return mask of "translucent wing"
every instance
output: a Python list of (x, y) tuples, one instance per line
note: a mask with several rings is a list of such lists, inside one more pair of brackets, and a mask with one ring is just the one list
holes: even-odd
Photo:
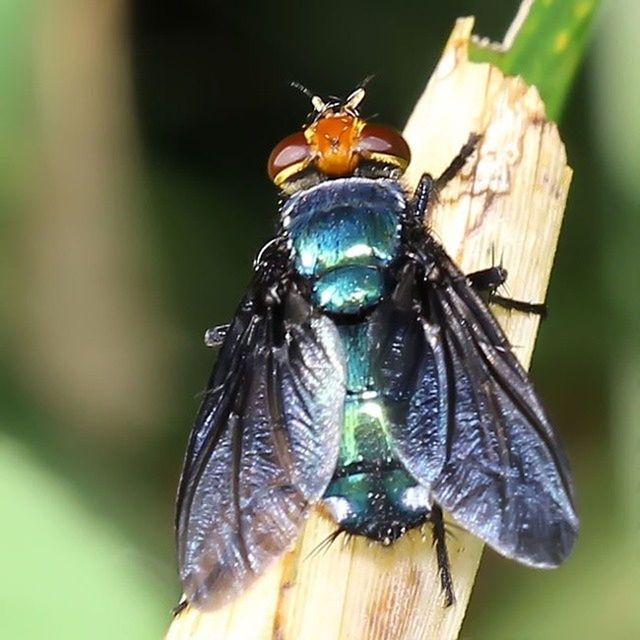
[(434, 378), (415, 387), (411, 401), (416, 408), (421, 408), (423, 419), (409, 415), (406, 434), (394, 433), (399, 457), (410, 473), (431, 490), (434, 500), (451, 513), (462, 526), (482, 539), (503, 555), (533, 566), (549, 567), (558, 565), (570, 552), (577, 534), (578, 522), (574, 507), (571, 480), (567, 462), (548, 418), (523, 368), (513, 354), (506, 338), (485, 304), (446, 255), (436, 248), (436, 262), (441, 275), (436, 281), (419, 284), (423, 292), (413, 308), (420, 308), (425, 335), (420, 367), (438, 370)]
[(374, 364), (375, 388), (383, 395), (389, 431), (399, 458), (411, 469), (419, 461), (420, 482), (429, 487), (435, 482), (444, 465), (446, 451), (443, 444), (446, 440), (448, 423), (447, 382), (444, 355), (437, 328), (430, 325), (424, 317), (414, 266), (410, 265), (402, 275), (394, 293), (372, 314), (371, 324)]
[(345, 389), (345, 365), (339, 337), (332, 321), (317, 314), (293, 288), (282, 305), (270, 309), (260, 308), (251, 293), (245, 298), (225, 340), (191, 436), (178, 495), (176, 523), (180, 572), (187, 600), (205, 609), (218, 606), (246, 587), (295, 541), (309, 505), (321, 498), (331, 478), (337, 462)]

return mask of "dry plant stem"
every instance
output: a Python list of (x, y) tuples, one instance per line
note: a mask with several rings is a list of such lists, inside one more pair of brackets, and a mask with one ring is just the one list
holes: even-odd
[[(482, 144), (460, 174), (444, 189), (429, 216), (428, 226), (466, 273), (500, 263), (508, 269), (508, 296), (535, 303), (544, 299), (571, 176), (556, 126), (546, 121), (542, 103), (535, 89), (526, 86), (520, 78), (506, 78), (495, 67), (468, 62), (467, 50), (474, 19), (459, 19), (438, 65), (404, 131), (414, 154), (406, 180), (411, 188), (425, 171), (437, 176), (454, 157), (471, 132), (483, 132)], [(174, 622), (167, 637), (171, 640), (201, 639), (240, 640), (389, 640), (448, 639), (457, 637), (470, 595), (482, 549), (481, 542), (457, 528), (448, 542), (457, 603), (444, 609), (435, 556), (429, 537), (416, 530), (387, 548), (361, 538), (335, 543), (327, 550), (312, 553), (336, 527), (318, 512), (311, 516), (296, 549), (238, 600), (218, 612), (202, 613), (187, 608)], [(495, 309), (497, 315), (522, 362), (528, 366), (538, 325), (537, 317)]]

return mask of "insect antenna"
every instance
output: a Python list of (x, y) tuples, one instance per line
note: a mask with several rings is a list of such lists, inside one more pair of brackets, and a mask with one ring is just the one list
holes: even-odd
[(358, 107), (366, 95), (366, 91), (365, 89), (369, 82), (373, 79), (374, 75), (373, 74), (368, 76), (362, 81), (357, 86), (348, 96), (343, 102), (342, 106), (345, 111), (355, 116), (358, 116)]
[(316, 113), (321, 114), (327, 107), (327, 105), (323, 99), (312, 91), (302, 84), (296, 81), (292, 81), (290, 84), (291, 87), (296, 89), (300, 91), (311, 100), (312, 105)]
[(308, 97), (308, 98), (312, 99), (316, 94), (309, 89), (301, 83), (296, 81), (291, 81), (290, 84), (291, 87), (298, 90)]

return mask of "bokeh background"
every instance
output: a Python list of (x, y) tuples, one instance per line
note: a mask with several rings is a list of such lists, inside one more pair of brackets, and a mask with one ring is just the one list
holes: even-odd
[[(213, 0), (1, 0), (0, 17), (0, 637), (15, 639), (153, 639), (162, 635), (179, 592), (173, 552), (173, 499), (187, 434), (214, 356), (200, 342), (205, 327), (228, 320), (250, 274), (252, 256), (274, 229), (275, 194), (265, 175), (265, 162), (272, 145), (299, 125), (309, 106), (287, 83), (298, 79), (320, 93), (346, 94), (360, 79), (374, 72), (367, 107), (400, 129), (424, 85), (456, 16), (476, 14), (476, 33), (500, 39), (515, 11), (516, 0), (464, 2), (350, 0), (342, 3), (232, 3)], [(575, 174), (548, 299), (551, 313), (540, 332), (532, 373), (566, 443), (575, 471), (584, 530), (573, 558), (557, 572), (535, 572), (486, 552), (461, 637), (485, 639), (640, 638), (640, 256), (640, 67), (636, 56), (640, 3), (630, 0), (606, 3), (560, 124)]]

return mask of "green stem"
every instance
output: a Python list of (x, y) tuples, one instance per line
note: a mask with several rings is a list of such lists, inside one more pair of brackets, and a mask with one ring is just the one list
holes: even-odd
[(569, 91), (587, 47), (592, 30), (593, 19), (601, 0), (524, 0), (512, 27), (508, 31), (503, 45), (492, 45), (483, 40), (475, 40), (470, 49), (470, 59), (476, 62), (490, 62), (502, 70), (505, 74), (522, 76), (528, 83), (537, 87), (545, 103), (548, 117), (555, 120), (560, 118)]

